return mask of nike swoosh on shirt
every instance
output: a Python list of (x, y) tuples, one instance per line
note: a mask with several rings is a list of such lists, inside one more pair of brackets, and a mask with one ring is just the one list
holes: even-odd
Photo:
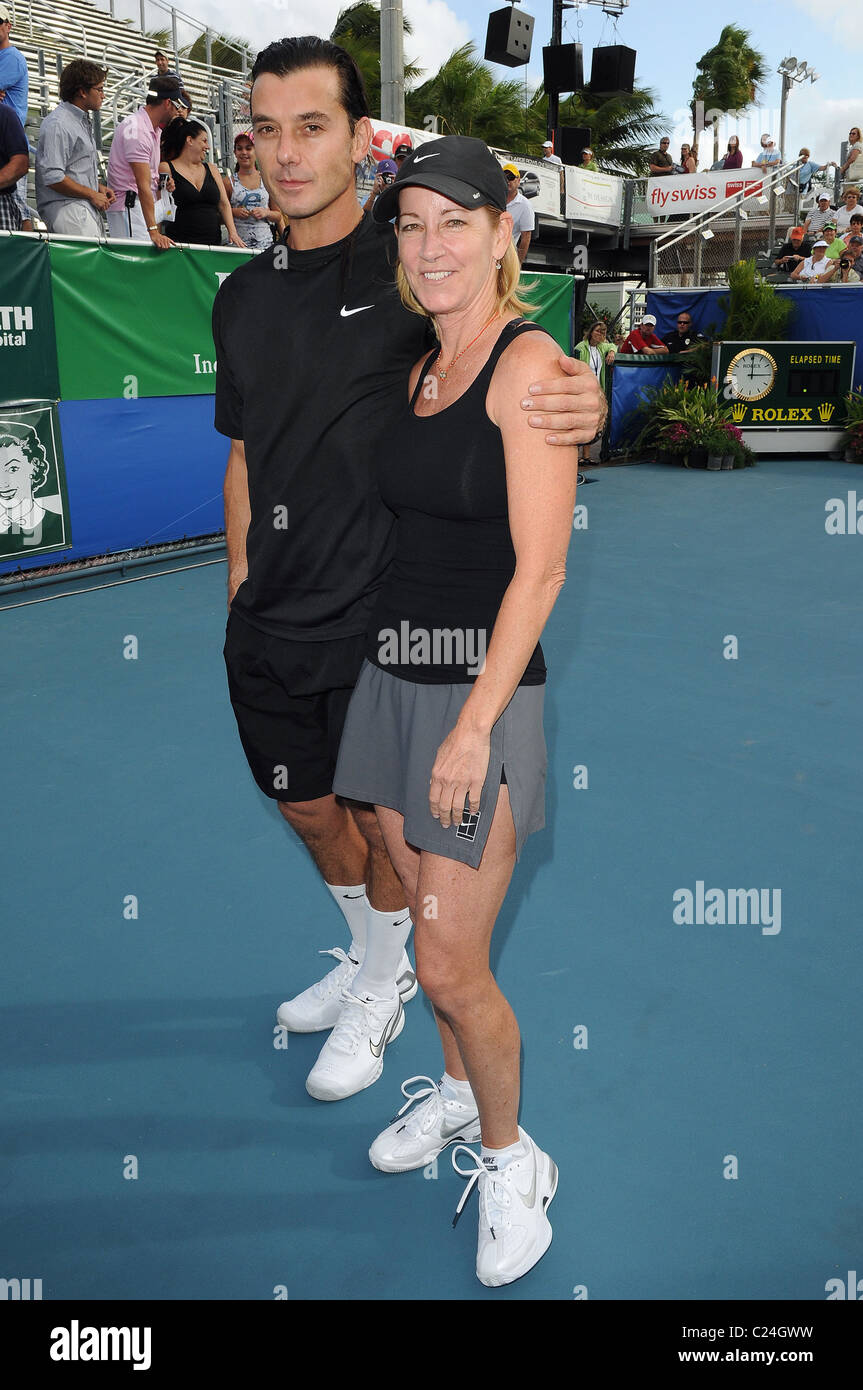
[(369, 1037), (369, 1045), (373, 1056), (380, 1057), (385, 1046), (389, 1041), (393, 1031), (399, 1019), (402, 1009), (400, 997), (399, 1000), (399, 1007), (389, 1021), (382, 1033), (376, 1045)]
[(357, 308), (348, 310), (346, 306), (343, 306), (340, 311), (340, 316), (345, 317), (350, 316), (359, 312), (375, 307), (373, 304), (368, 306), (361, 306)]
[(424, 160), (433, 157), (438, 157), (440, 152), (435, 152), (422, 156), (415, 156), (414, 163), (422, 162)]

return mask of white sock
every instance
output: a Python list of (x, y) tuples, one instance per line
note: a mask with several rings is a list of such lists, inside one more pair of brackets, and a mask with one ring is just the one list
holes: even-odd
[(367, 915), (367, 901), (365, 893), (365, 884), (350, 886), (341, 886), (326, 884), (342, 913), (350, 930), (352, 939), (348, 953), (354, 960), (361, 960), (366, 943)]
[(396, 981), (405, 945), (412, 927), (410, 915), (407, 906), (397, 911), (383, 912), (375, 910), (366, 900), (366, 939), (362, 965), (351, 987), (353, 993), (363, 997), (391, 998), (396, 993)]
[(480, 1157), (486, 1167), (492, 1170), (502, 1171), (511, 1161), (525, 1157), (528, 1151), (527, 1147), (520, 1138), (516, 1143), (501, 1149), (490, 1148), (482, 1143)]
[(445, 1070), (440, 1082), (440, 1089), (442, 1096), (446, 1099), (464, 1104), (470, 1104), (473, 1100), (473, 1095), (469, 1080), (454, 1079)]

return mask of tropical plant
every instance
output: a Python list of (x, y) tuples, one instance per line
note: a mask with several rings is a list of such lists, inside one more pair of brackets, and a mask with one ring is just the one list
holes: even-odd
[[(749, 32), (734, 24), (728, 24), (722, 29), (718, 43), (711, 49), (704, 53), (697, 63), (698, 74), (694, 80), (692, 109), (695, 140), (699, 139), (698, 103), (702, 103), (702, 110), (717, 112), (743, 111), (755, 100), (758, 88), (768, 74), (768, 66), (763, 55), (751, 46)], [(713, 162), (719, 159), (718, 134), (718, 115), (714, 114), (712, 122), (714, 151)]]
[[(526, 120), (522, 83), (516, 79), (496, 81), (490, 69), (480, 60), (472, 43), (467, 43), (452, 53), (434, 77), (406, 94), (406, 118), (409, 125), (422, 128), (426, 115), (433, 114), (439, 118), (441, 134), (458, 134), (477, 137), (498, 148), (517, 149), (526, 139)], [(544, 136), (540, 134), (536, 142), (537, 147)]]
[[(255, 59), (257, 50), (241, 37), (218, 33), (210, 33), (212, 65), (231, 71), (240, 72), (244, 70), (243, 58), (245, 54), (245, 70), (250, 71)], [(180, 56), (201, 63), (206, 63), (207, 59), (206, 35), (201, 33), (193, 43), (182, 50)]]
[(727, 299), (721, 299), (719, 303), (726, 316), (721, 338), (732, 341), (769, 340), (777, 341), (787, 337), (788, 323), (793, 311), (793, 302), (787, 297), (777, 294), (775, 287), (763, 278), (756, 269), (754, 258), (732, 264), (728, 269), (727, 276), (730, 293)]
[[(381, 109), (381, 79), (380, 56), (381, 37), (380, 6), (367, 0), (359, 0), (340, 11), (329, 38), (352, 55), (362, 73), (372, 115), (379, 118)], [(404, 71), (406, 84), (416, 82), (424, 71), (412, 61), (406, 60)], [(403, 31), (406, 36), (412, 36), (413, 26), (406, 16), (403, 20)]]
[(845, 413), (843, 422), (846, 433), (846, 448), (855, 461), (863, 462), (863, 391), (858, 387), (845, 397)]
[[(591, 143), (599, 169), (607, 173), (646, 176), (649, 170), (649, 156), (662, 132), (665, 122), (661, 111), (656, 109), (654, 90), (647, 88), (637, 88), (631, 93), (600, 94), (587, 90), (567, 98), (560, 106), (560, 124), (587, 127), (591, 132)], [(547, 98), (540, 87), (533, 101), (541, 105), (543, 128)]]
[(638, 413), (645, 418), (645, 422), (633, 446), (635, 450), (651, 450), (674, 454), (687, 454), (695, 450), (708, 450), (722, 454), (736, 452), (735, 446), (743, 443), (733, 425), (731, 407), (721, 402), (715, 382), (697, 387), (682, 379), (676, 383), (667, 380), (661, 387), (648, 390)]

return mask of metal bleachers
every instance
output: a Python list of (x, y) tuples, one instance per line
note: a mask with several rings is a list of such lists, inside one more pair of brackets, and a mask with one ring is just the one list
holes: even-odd
[[(27, 135), (35, 147), (41, 117), (53, 109), (59, 99), (59, 70), (73, 59), (85, 57), (108, 69), (105, 98), (95, 132), (106, 155), (117, 123), (143, 101), (148, 78), (154, 71), (155, 39), (128, 19), (114, 15), (114, 0), (109, 0), (110, 12), (86, 0), (14, 0), (12, 40), (27, 60), (30, 81)], [(221, 126), (243, 123), (248, 111), (246, 77), (237, 71), (179, 57), (179, 68), (185, 89), (192, 100), (193, 114), (221, 133)], [(167, 29), (176, 18), (169, 9), (150, 5), (151, 15)], [(204, 26), (190, 20), (184, 26), (186, 33), (205, 32)], [(148, 19), (143, 5), (138, 14)]]

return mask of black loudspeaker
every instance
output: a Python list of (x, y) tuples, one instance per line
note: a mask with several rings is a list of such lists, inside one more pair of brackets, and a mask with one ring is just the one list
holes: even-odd
[(591, 145), (591, 129), (576, 127), (560, 127), (556, 133), (555, 150), (565, 165), (582, 166), (582, 151)]
[(555, 94), (575, 92), (583, 89), (583, 48), (581, 44), (571, 43), (543, 47), (543, 85), (547, 94)]
[(488, 61), (513, 67), (527, 64), (530, 57), (534, 17), (512, 6), (493, 12), (489, 16), (484, 58)]
[(601, 93), (624, 92), (633, 92), (637, 51), (621, 45), (593, 48), (590, 86), (593, 91)]

